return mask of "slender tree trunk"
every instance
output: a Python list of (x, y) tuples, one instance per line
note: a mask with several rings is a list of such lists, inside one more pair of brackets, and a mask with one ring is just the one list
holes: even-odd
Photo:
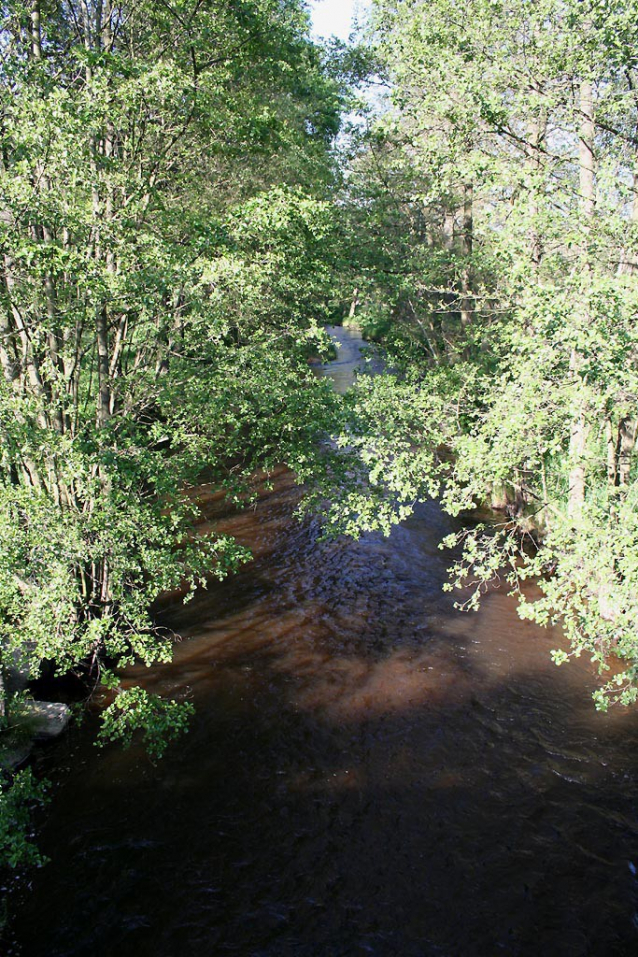
[[(611, 415), (607, 418), (608, 466), (608, 480), (610, 485), (623, 487), (629, 484), (632, 460), (635, 448), (638, 429), (638, 418), (626, 416), (620, 418), (615, 435)], [(638, 271), (638, 262), (633, 250), (621, 250), (618, 275), (635, 275)], [(638, 156), (634, 162), (633, 181), (633, 195), (630, 218), (633, 226), (638, 226)]]
[(607, 470), (607, 476), (609, 485), (613, 486), (617, 485), (618, 466), (617, 445), (612, 418), (611, 414), (608, 414), (605, 420), (605, 430)]
[(593, 94), (591, 81), (587, 80), (581, 82), (580, 91), (580, 106), (581, 120), (579, 142), (579, 162), (580, 198), (584, 221), (583, 229), (586, 237), (589, 237), (591, 230), (591, 221), (593, 217), (595, 208), (595, 191), (594, 124)]
[(111, 394), (109, 370), (109, 356), (108, 323), (106, 308), (104, 307), (97, 310), (96, 317), (96, 326), (98, 369), (98, 394), (97, 424), (99, 429), (105, 428), (111, 416)]
[(538, 181), (542, 166), (542, 157), (540, 149), (545, 139), (547, 126), (547, 111), (541, 108), (531, 122), (528, 134), (531, 151), (528, 164), (534, 179), (531, 192), (531, 200), (529, 208), (531, 222), (530, 233), (530, 256), (534, 270), (538, 270), (542, 261), (543, 253), (542, 237), (539, 231), (538, 218), (539, 213), (538, 192), (540, 185)]
[(626, 417), (619, 423), (618, 434), (619, 437), (617, 459), (618, 464), (617, 473), (617, 484), (622, 487), (629, 485), (632, 458), (636, 443), (638, 428), (638, 421), (634, 418)]
[(454, 244), (454, 234), (455, 214), (454, 210), (448, 210), (445, 211), (443, 221), (443, 242), (446, 249), (451, 250)]
[[(570, 431), (569, 456), (570, 465), (569, 480), (568, 514), (571, 519), (577, 520), (581, 513), (586, 493), (586, 450), (590, 430), (586, 402), (582, 393), (584, 384), (582, 376), (582, 357), (576, 344), (570, 355), (570, 375), (574, 392), (574, 411)], [(586, 275), (591, 272), (590, 253), (591, 223), (594, 215), (595, 203), (594, 118), (592, 84), (590, 80), (582, 80), (580, 87), (580, 98), (579, 175), (582, 240), (582, 254), (580, 267)], [(588, 293), (586, 286), (583, 293), (583, 326), (587, 325), (589, 310), (586, 300)]]
[(358, 296), (359, 288), (355, 288), (353, 292), (348, 314), (348, 318), (350, 321), (354, 320), (356, 312), (356, 308), (359, 303)]
[(41, 9), (40, 0), (33, 0), (31, 7), (31, 49), (32, 57), (37, 60), (42, 60), (41, 29)]
[[(473, 249), (473, 184), (466, 184), (464, 188), (464, 199), (462, 215), (462, 251), (464, 259), (460, 280), (461, 288), (461, 299), (460, 312), (463, 331), (467, 334), (472, 324), (473, 312), (473, 303), (470, 295), (472, 282), (471, 269), (471, 260)], [(466, 352), (468, 347), (464, 347)]]

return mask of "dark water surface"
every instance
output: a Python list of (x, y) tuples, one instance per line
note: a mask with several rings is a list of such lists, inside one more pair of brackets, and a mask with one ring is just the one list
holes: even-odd
[[(300, 524), (290, 516), (300, 493), (284, 469), (253, 510), (221, 516), (220, 525), (252, 548), (256, 558), (231, 581), (212, 587), (169, 615), (184, 636), (169, 667), (131, 670), (130, 679), (164, 694), (188, 695), (198, 708), (191, 732), (155, 767), (140, 750), (99, 752), (91, 745), (91, 728), (79, 728), (39, 759), (57, 789), (42, 829), (42, 846), (53, 862), (35, 875), (30, 893), (17, 902), (9, 953), (32, 957), (191, 957), (350, 957), (358, 954), (385, 957), (491, 957), (495, 955), (638, 955), (638, 713), (596, 714), (591, 701), (592, 675), (585, 661), (557, 669), (547, 658), (561, 638), (518, 620), (513, 601), (500, 591), (489, 594), (479, 615), (460, 615), (441, 589), (449, 559), (436, 545), (451, 523), (434, 504), (425, 505), (387, 540), (373, 534), (360, 541), (317, 544), (313, 523)], [(212, 522), (222, 508), (212, 490), (202, 489), (202, 501)], [(338, 333), (357, 352), (356, 334)]]

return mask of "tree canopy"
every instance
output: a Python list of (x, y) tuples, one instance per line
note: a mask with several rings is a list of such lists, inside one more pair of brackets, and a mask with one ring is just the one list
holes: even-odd
[[(308, 14), (297, 0), (253, 2), (40, 2), (3, 3), (1, 24), (0, 303), (0, 424), (0, 634), (4, 656), (27, 654), (34, 674), (47, 659), (60, 673), (79, 666), (112, 671), (137, 657), (149, 664), (170, 656), (170, 638), (155, 627), (148, 608), (160, 593), (186, 584), (190, 591), (212, 574), (222, 577), (248, 557), (243, 549), (223, 535), (196, 537), (189, 533), (198, 508), (187, 490), (204, 475), (239, 499), (249, 495), (249, 476), (284, 460), (304, 475), (321, 456), (318, 437), (336, 414), (331, 390), (311, 375), (306, 358), (326, 347), (320, 325), (331, 300), (335, 255), (331, 203), (339, 176), (331, 150), (347, 95), (342, 66), (308, 39)], [(117, 699), (107, 720), (121, 728), (124, 705), (152, 717), (160, 706), (139, 693)]]
[(624, 663), (595, 695), (598, 706), (636, 700), (637, 614), (635, 441), (637, 428), (636, 251), (637, 46), (638, 8), (634, 3), (478, 0), (467, 4), (375, 1), (371, 36), (390, 91), (387, 108), (374, 118), (350, 179), (355, 219), (376, 252), (365, 275), (370, 293), (361, 308), (361, 321), (383, 341), (396, 371), (394, 377), (360, 383), (352, 414), (366, 422), (360, 441), (375, 480), (396, 493), (407, 507), (424, 493), (436, 493), (452, 514), (487, 502), (501, 507), (503, 520), (463, 533), (464, 557), (453, 569), (456, 582), (474, 582), (473, 607), (488, 583), (503, 575), (517, 592), (522, 579), (538, 575), (545, 597), (530, 604), (519, 591), (521, 614), (542, 623), (561, 622), (569, 647), (556, 652), (557, 663), (586, 651), (604, 672), (615, 655)]
[[(555, 661), (586, 652), (606, 675), (595, 697), (600, 708), (638, 698), (638, 494), (635, 445), (638, 432), (638, 5), (632, 0), (469, 0), (374, 0), (366, 48), (314, 45), (303, 0), (13, 0), (0, 5), (0, 643), (3, 662), (19, 653), (34, 674), (48, 661), (58, 673), (81, 669), (118, 692), (104, 714), (103, 738), (128, 740), (141, 731), (154, 754), (183, 729), (189, 705), (119, 688), (118, 669), (137, 658), (149, 664), (170, 658), (172, 636), (156, 626), (150, 608), (161, 593), (183, 587), (189, 595), (211, 576), (225, 577), (250, 556), (235, 541), (219, 534), (193, 535), (198, 503), (191, 490), (205, 477), (237, 502), (250, 501), (253, 473), (285, 462), (308, 487), (305, 503), (336, 532), (389, 531), (424, 497), (435, 496), (452, 515), (488, 503), (500, 518), (464, 529), (451, 581), (474, 588), (464, 605), (474, 608), (491, 582), (505, 576), (526, 618), (562, 625), (567, 640)], [(325, 322), (349, 312), (384, 350), (386, 374), (362, 377), (343, 401), (309, 370), (308, 358), (326, 354)], [(343, 121), (362, 77), (371, 72), (387, 85), (388, 94), (343, 134)], [(534, 576), (543, 596), (530, 603), (521, 585)]]

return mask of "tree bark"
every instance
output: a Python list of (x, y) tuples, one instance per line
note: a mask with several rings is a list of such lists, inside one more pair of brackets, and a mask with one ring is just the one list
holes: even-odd
[(357, 288), (354, 289), (349, 309), (348, 318), (351, 322), (354, 320), (356, 312), (356, 308), (359, 303), (358, 296), (359, 289)]
[(40, 0), (33, 0), (31, 8), (31, 51), (33, 59), (38, 60), (42, 60), (41, 29), (41, 19)]
[[(537, 178), (542, 166), (542, 155), (540, 150), (546, 136), (547, 124), (547, 112), (543, 109), (539, 109), (538, 113), (531, 121), (528, 135), (531, 148), (528, 164), (533, 176)], [(542, 239), (538, 225), (539, 205), (537, 197), (537, 193), (539, 186), (538, 182), (533, 182), (530, 209), (531, 226), (530, 231), (530, 255), (533, 267), (535, 271), (539, 270), (543, 255), (543, 248)]]
[(106, 308), (104, 307), (96, 311), (96, 330), (98, 365), (98, 390), (99, 394), (97, 416), (97, 424), (99, 429), (105, 428), (111, 416), (111, 394), (109, 370), (109, 356), (108, 323)]
[[(592, 84), (590, 80), (582, 80), (580, 86), (579, 174), (581, 226), (582, 231), (580, 267), (586, 276), (591, 272), (589, 246), (595, 206), (594, 112)], [(586, 490), (586, 450), (590, 430), (585, 399), (582, 393), (584, 382), (582, 376), (582, 357), (576, 344), (570, 355), (570, 376), (574, 393), (574, 411), (570, 431), (569, 455), (570, 467), (569, 476), (568, 515), (573, 520), (578, 520), (585, 502)], [(583, 326), (587, 326), (589, 311), (587, 300), (587, 284), (585, 284), (582, 309)]]
[(464, 199), (462, 215), (462, 251), (464, 259), (461, 274), (461, 323), (464, 333), (468, 331), (472, 324), (473, 312), (473, 303), (470, 295), (471, 289), (471, 260), (473, 249), (473, 184), (466, 184), (464, 188)]

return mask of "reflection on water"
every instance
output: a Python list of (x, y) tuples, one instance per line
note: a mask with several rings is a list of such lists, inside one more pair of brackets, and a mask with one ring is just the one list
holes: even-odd
[(184, 636), (171, 667), (131, 670), (128, 679), (165, 694), (188, 696), (198, 708), (190, 734), (156, 767), (139, 750), (95, 752), (86, 726), (52, 747), (40, 760), (58, 788), (43, 830), (44, 849), (53, 859), (20, 904), (8, 952), (33, 957), (121, 955), (283, 957), (561, 955), (632, 955), (638, 952), (638, 883), (638, 722), (636, 713), (595, 714), (589, 695), (593, 680), (585, 661), (556, 669), (547, 656), (561, 638), (518, 620), (513, 602), (496, 590), (478, 615), (459, 615), (441, 588), (449, 558), (436, 547), (451, 522), (429, 503), (387, 540), (372, 534), (357, 542), (317, 543), (314, 525), (291, 518), (299, 493), (290, 474), (282, 468), (255, 508), (243, 513), (226, 512), (211, 488), (200, 490), (206, 517), (251, 547), (256, 558), (231, 581), (212, 585), (187, 606), (168, 607), (163, 615)]

